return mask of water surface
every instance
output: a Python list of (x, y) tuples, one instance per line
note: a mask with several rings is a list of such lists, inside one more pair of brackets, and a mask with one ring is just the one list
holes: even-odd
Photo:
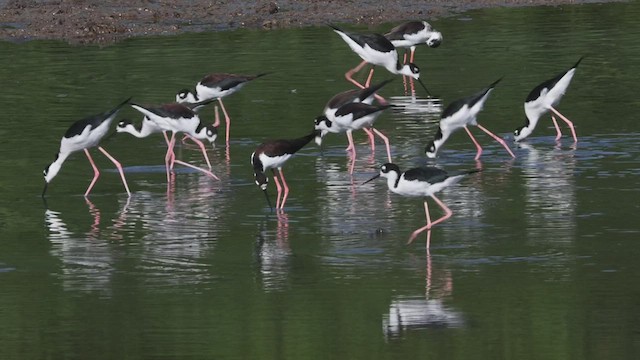
[[(434, 133), (442, 108), (455, 99), (472, 94), (504, 75), (479, 117), (480, 123), (507, 139), (517, 157), (513, 161), (499, 144), (473, 128), (485, 150), (480, 162), (473, 161), (475, 149), (463, 131), (452, 135), (435, 164), (451, 170), (484, 169), (440, 195), (455, 215), (430, 233), (431, 249), (425, 252), (425, 235), (407, 247), (408, 236), (425, 222), (422, 201), (391, 195), (382, 181), (360, 186), (386, 158), (382, 143), (373, 154), (359, 133), (354, 176), (349, 176), (345, 135), (328, 136), (322, 150), (310, 144), (284, 167), (292, 191), (284, 213), (270, 212), (253, 179), (248, 156), (266, 138), (301, 136), (311, 130), (313, 119), (332, 95), (349, 88), (342, 74), (360, 61), (337, 36), (325, 27), (264, 32), (246, 30), (134, 39), (109, 47), (75, 47), (56, 42), (0, 43), (0, 106), (3, 110), (0, 204), (0, 358), (332, 358), (357, 359), (414, 357), (446, 359), (637, 358), (640, 351), (639, 239), (637, 190), (640, 185), (638, 111), (639, 5), (634, 3), (475, 11), (431, 23), (445, 35), (440, 49), (418, 49), (416, 60), (435, 99), (427, 99), (418, 87), (416, 97), (406, 96), (399, 77), (381, 92), (399, 107), (381, 116), (376, 126), (390, 137), (394, 161), (404, 168), (427, 164), (423, 149)], [(50, 186), (46, 207), (40, 198), (43, 168), (53, 159), (60, 138), (72, 121), (104, 110), (130, 96), (140, 103), (157, 104), (172, 101), (176, 91), (193, 85), (208, 72), (268, 73), (225, 101), (232, 119), (230, 148), (221, 143), (209, 152), (219, 182), (182, 168), (168, 190), (163, 167), (164, 145), (161, 135), (139, 140), (125, 134), (112, 137), (102, 145), (123, 163), (133, 194), (129, 200), (111, 163), (94, 150), (103, 174), (88, 201), (82, 197), (92, 173), (83, 153), (73, 155)], [(557, 144), (552, 123), (546, 116), (528, 141), (513, 145), (510, 132), (525, 121), (521, 102), (535, 85), (569, 67), (586, 54), (559, 109), (577, 125), (579, 143), (574, 147), (568, 133)], [(203, 166), (202, 154), (186, 144), (177, 152), (180, 158)], [(119, 117), (140, 119), (135, 110), (126, 108)], [(376, 80), (392, 77), (379, 69)], [(391, 24), (372, 30), (384, 32)]]

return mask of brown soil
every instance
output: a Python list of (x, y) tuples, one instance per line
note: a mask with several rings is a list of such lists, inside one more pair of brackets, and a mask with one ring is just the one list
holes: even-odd
[(591, 0), (434, 0), (425, 1), (409, 0), (359, 1), (337, 0), (220, 1), (202, 0), (0, 0), (0, 39), (19, 41), (34, 39), (59, 39), (72, 43), (109, 43), (135, 36), (171, 34), (192, 31), (214, 31), (241, 28), (251, 28), (266, 29), (288, 27), (298, 27), (330, 23), (346, 23), (377, 24), (385, 22), (395, 22), (413, 19), (432, 19), (475, 8), (498, 6), (556, 5), (595, 2)]

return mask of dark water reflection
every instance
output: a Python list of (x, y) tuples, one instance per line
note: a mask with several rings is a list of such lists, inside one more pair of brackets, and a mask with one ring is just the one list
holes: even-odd
[[(329, 97), (348, 88), (342, 74), (357, 58), (324, 28), (265, 32), (244, 31), (131, 40), (108, 48), (76, 48), (53, 42), (0, 44), (0, 105), (5, 110), (0, 181), (0, 278), (3, 339), (0, 354), (1, 359), (57, 357), (100, 358), (396, 358), (403, 356), (434, 358), (634, 358), (637, 348), (638, 225), (634, 221), (640, 177), (637, 119), (639, 82), (632, 70), (640, 51), (636, 37), (638, 8), (636, 3), (475, 11), (464, 16), (470, 21), (443, 19), (433, 23), (446, 37), (440, 49), (417, 52), (427, 85), (436, 96), (406, 95), (399, 77), (382, 92), (396, 106), (381, 116), (375, 126), (390, 137), (393, 160), (405, 169), (429, 163), (449, 170), (482, 169), (440, 195), (455, 214), (407, 247), (408, 235), (426, 222), (421, 200), (393, 195), (382, 181), (362, 185), (387, 157), (382, 143), (372, 152), (363, 133), (355, 133), (357, 156), (351, 176), (346, 135), (328, 135), (322, 149), (309, 145), (284, 167), (291, 191), (285, 212), (272, 212), (253, 180), (249, 154), (266, 138), (292, 138), (308, 132)], [(143, 103), (159, 104), (173, 100), (175, 92), (213, 71), (248, 73), (271, 72), (224, 102), (232, 118), (230, 148), (220, 143), (208, 152), (219, 181), (181, 167), (168, 185), (163, 164), (165, 145), (161, 135), (140, 139), (117, 135), (103, 145), (123, 163), (133, 195), (128, 199), (109, 160), (95, 157), (104, 172), (89, 201), (81, 197), (92, 175), (83, 154), (72, 155), (50, 187), (46, 208), (41, 205), (42, 169), (51, 159), (68, 124), (130, 94)], [(512, 130), (523, 122), (522, 100), (531, 87), (587, 54), (559, 109), (577, 124), (578, 144), (566, 136), (556, 143), (551, 119), (542, 119), (532, 137), (519, 145), (512, 142)], [(483, 134), (477, 135), (485, 153), (474, 162), (475, 148), (464, 132), (454, 133), (436, 160), (426, 160), (423, 147), (434, 136), (441, 111), (453, 100), (468, 95), (504, 74), (480, 115), (479, 122), (506, 139), (517, 157), (513, 160), (498, 143)], [(204, 165), (200, 151), (182, 143), (176, 156), (199, 166)], [(134, 110), (124, 109), (122, 117), (137, 118)], [(427, 235), (431, 236), (429, 254), (424, 248)], [(202, 115), (212, 121), (212, 110)]]

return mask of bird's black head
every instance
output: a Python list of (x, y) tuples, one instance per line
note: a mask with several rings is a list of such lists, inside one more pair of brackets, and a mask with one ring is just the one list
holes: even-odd
[(408, 65), (410, 69), (413, 74), (419, 74), (420, 72), (420, 68), (414, 63), (409, 63)]
[(254, 173), (255, 183), (259, 186), (261, 190), (266, 191), (268, 182), (268, 178), (264, 173), (264, 172), (259, 171)]
[(332, 123), (331, 122), (325, 115), (321, 115), (314, 119), (314, 124), (316, 128), (322, 124), (323, 122), (325, 123), (327, 127), (331, 127)]
[(123, 119), (118, 123), (117, 127), (119, 128), (123, 128), (127, 126), (132, 124), (132, 121), (129, 119)]
[(209, 137), (213, 137), (213, 136), (218, 134), (218, 128), (214, 126), (212, 125), (214, 124), (210, 124), (205, 126), (206, 132), (206, 136)]
[(381, 173), (387, 174), (393, 171), (400, 173), (400, 169), (396, 164), (390, 163), (386, 163), (382, 165), (380, 169)]
[(426, 146), (425, 149), (425, 153), (427, 154), (431, 153), (435, 153), (436, 151), (435, 143), (432, 139)]

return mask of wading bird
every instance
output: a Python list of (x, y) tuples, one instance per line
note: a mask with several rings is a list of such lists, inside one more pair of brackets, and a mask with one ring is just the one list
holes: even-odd
[[(573, 123), (558, 111), (555, 108), (558, 104), (565, 93), (575, 73), (578, 66), (584, 57), (581, 57), (571, 68), (544, 82), (535, 87), (529, 94), (525, 100), (524, 107), (526, 117), (525, 124), (514, 131), (515, 141), (519, 141), (529, 136), (535, 128), (541, 116), (550, 111), (565, 121), (571, 130), (574, 142), (577, 142), (577, 137)], [(561, 131), (554, 116), (551, 117), (557, 132), (556, 140), (559, 140), (561, 136)]]
[[(374, 66), (378, 65), (383, 67), (393, 74), (404, 75), (408, 76), (419, 81), (427, 93), (430, 94), (423, 82), (420, 79), (420, 70), (417, 65), (411, 63), (403, 65), (399, 63), (398, 58), (397, 50), (389, 40), (382, 35), (374, 33), (368, 34), (363, 34), (346, 32), (337, 27), (330, 25), (338, 35), (340, 35), (353, 51), (360, 56), (363, 60), (358, 66), (345, 73), (345, 78), (359, 88), (364, 88), (369, 86), (373, 73), (373, 67), (371, 70), (364, 86), (351, 77), (359, 71), (368, 63)], [(376, 97), (383, 100), (384, 101), (383, 97)]]
[(178, 92), (176, 96), (176, 101), (182, 103), (186, 102), (193, 103), (205, 101), (211, 99), (218, 99), (225, 118), (226, 124), (226, 142), (229, 143), (230, 127), (230, 118), (223, 103), (222, 98), (230, 95), (242, 89), (248, 82), (268, 74), (264, 73), (256, 75), (244, 75), (221, 73), (208, 74), (201, 80), (197, 84), (194, 91), (188, 89), (184, 89)]
[[(147, 118), (163, 131), (171, 131), (172, 135), (169, 140), (167, 152), (165, 158), (165, 162), (167, 169), (167, 180), (170, 181), (170, 172), (171, 164), (175, 157), (174, 153), (175, 139), (176, 133), (181, 132), (190, 135), (196, 143), (201, 143), (201, 149), (204, 145), (196, 138), (203, 138), (213, 142), (217, 136), (217, 129), (210, 125), (204, 125), (193, 108), (186, 104), (176, 103), (170, 103), (155, 107), (150, 107), (132, 103), (131, 106), (140, 112)], [(220, 179), (210, 171), (202, 168), (197, 168), (198, 170), (218, 180)], [(214, 100), (197, 103), (201, 106)], [(209, 165), (208, 157), (204, 152), (205, 156)]]
[(69, 155), (83, 149), (94, 171), (94, 176), (84, 195), (86, 197), (88, 196), (99, 177), (100, 173), (91, 156), (88, 150), (89, 148), (96, 147), (110, 160), (114, 163), (119, 172), (126, 191), (129, 196), (131, 195), (121, 164), (103, 148), (99, 144), (109, 131), (110, 126), (119, 111), (132, 98), (130, 98), (117, 105), (114, 109), (76, 121), (66, 132), (60, 142), (60, 148), (53, 162), (45, 168), (44, 174), (45, 185), (41, 196), (44, 198), (48, 185), (61, 169), (62, 165)]
[[(364, 182), (363, 185), (371, 181), (380, 177), (386, 178), (388, 188), (393, 192), (400, 195), (410, 197), (424, 197), (424, 203), (427, 225), (416, 230), (411, 235), (408, 242), (409, 244), (421, 233), (430, 229), (437, 224), (442, 222), (452, 216), (452, 211), (439, 199), (435, 195), (435, 193), (445, 188), (458, 182), (467, 175), (473, 173), (480, 171), (478, 170), (472, 170), (450, 174), (441, 169), (433, 167), (425, 167), (413, 168), (403, 172), (400, 169), (397, 164), (387, 163), (381, 166), (379, 174)], [(426, 197), (430, 197), (444, 210), (445, 215), (432, 222), (430, 216), (427, 200)]]
[(462, 128), (465, 130), (477, 148), (475, 160), (479, 159), (482, 153), (482, 148), (472, 134), (468, 127), (470, 125), (477, 127), (492, 137), (504, 147), (511, 156), (515, 158), (515, 156), (504, 140), (488, 130), (477, 122), (477, 117), (492, 90), (501, 79), (499, 79), (486, 88), (475, 94), (455, 101), (448, 106), (442, 113), (438, 129), (433, 140), (429, 142), (425, 149), (427, 157), (431, 158), (435, 158), (438, 152), (453, 132)]
[[(257, 147), (251, 156), (251, 163), (253, 167), (255, 182), (265, 194), (268, 203), (271, 208), (271, 204), (267, 192), (268, 179), (265, 173), (270, 168), (272, 171), (278, 194), (277, 196), (276, 209), (283, 209), (289, 193), (289, 189), (282, 170), (283, 165), (297, 152), (301, 149), (319, 134), (319, 130), (315, 130), (307, 135), (299, 138), (291, 139), (282, 139), (265, 141)], [(282, 182), (282, 187), (278, 180), (278, 176)]]

